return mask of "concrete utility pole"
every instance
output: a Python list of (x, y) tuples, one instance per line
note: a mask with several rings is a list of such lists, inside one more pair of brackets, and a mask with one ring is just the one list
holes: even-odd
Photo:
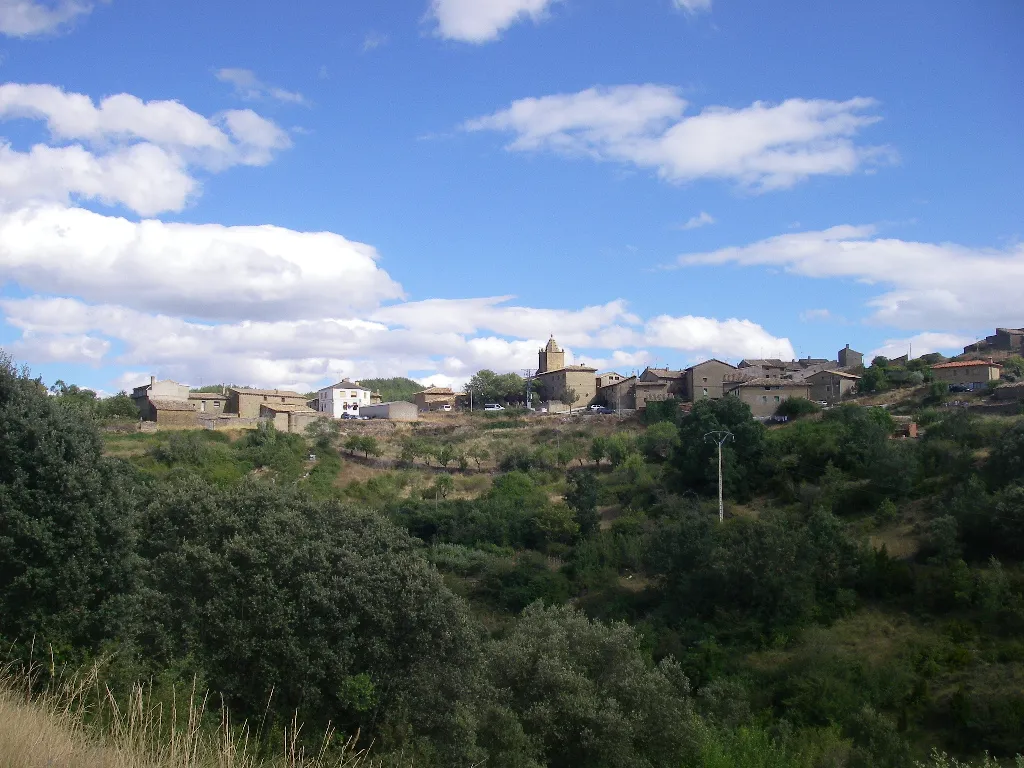
[(709, 432), (704, 435), (704, 442), (710, 441), (716, 443), (718, 448), (718, 491), (719, 513), (720, 523), (724, 521), (723, 483), (722, 466), (722, 447), (724, 443), (730, 440), (735, 441), (735, 436), (729, 431), (722, 430)]

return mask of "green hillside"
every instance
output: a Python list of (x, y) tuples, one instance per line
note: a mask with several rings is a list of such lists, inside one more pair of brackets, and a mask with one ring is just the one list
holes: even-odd
[(381, 394), (383, 402), (407, 401), (412, 402), (414, 394), (425, 389), (424, 385), (404, 377), (361, 379), (359, 384)]
[[(146, 685), (156, 713), (196, 687), (210, 692), (204, 739), (216, 740), (220, 718), (260, 724), (248, 748), (268, 757), (292, 748), (318, 750), (324, 731), (359, 735), (382, 766), (540, 768), (726, 768), (911, 768), (954, 764), (929, 752), (942, 749), (966, 765), (1009, 765), (1024, 748), (1024, 474), (1024, 418), (982, 415), (924, 398), (923, 384), (890, 408), (911, 412), (922, 429), (919, 439), (898, 439), (890, 409), (850, 404), (828, 409), (794, 408), (787, 424), (765, 427), (738, 398), (699, 402), (687, 413), (671, 402), (649, 406), (643, 421), (612, 416), (454, 416), (446, 422), (393, 425), (322, 420), (305, 435), (282, 434), (269, 425), (230, 434), (204, 430), (102, 433), (71, 396), (53, 396), (7, 361), (0, 368), (0, 636), (9, 675), (31, 666), (34, 691), (101, 658), (93, 689), (120, 711), (133, 711), (132, 691)], [(717, 449), (702, 436), (723, 429), (736, 437), (723, 448), (725, 519), (719, 522)], [(47, 751), (22, 764), (58, 764)], [(8, 694), (9, 709), (26, 698)]]

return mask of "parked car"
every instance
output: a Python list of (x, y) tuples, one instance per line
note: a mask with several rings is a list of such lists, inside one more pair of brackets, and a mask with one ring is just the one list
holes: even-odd
[(451, 405), (449, 404), (445, 404), (440, 407), (440, 411), (447, 412), (451, 412), (453, 409)]
[(599, 411), (604, 407), (602, 406), (597, 404), (593, 404), (589, 406), (589, 410), (594, 411)]
[(499, 404), (493, 403), (489, 403), (484, 405), (484, 412), (490, 412), (503, 411), (504, 407)]
[(595, 410), (592, 405), (592, 410), (597, 414), (613, 414), (614, 412), (613, 410), (607, 407), (603, 406), (598, 406)]

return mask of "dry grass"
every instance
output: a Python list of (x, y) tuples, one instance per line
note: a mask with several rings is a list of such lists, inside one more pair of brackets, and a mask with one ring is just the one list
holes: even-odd
[(247, 724), (233, 725), (225, 713), (216, 729), (208, 727), (207, 697), (194, 690), (183, 701), (174, 701), (168, 706), (153, 700), (149, 687), (137, 686), (126, 701), (119, 704), (94, 673), (52, 686), (42, 693), (30, 695), (28, 681), (3, 672), (0, 676), (0, 768), (372, 768), (377, 765), (364, 750), (356, 750), (353, 739), (339, 741), (332, 731), (325, 734), (320, 747), (312, 754), (299, 745), (301, 726), (294, 722), (284, 733), (284, 753), (269, 758), (257, 755)]

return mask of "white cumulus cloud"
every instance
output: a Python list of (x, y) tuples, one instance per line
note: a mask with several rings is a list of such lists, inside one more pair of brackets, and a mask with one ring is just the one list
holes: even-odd
[(0, 197), (7, 208), (33, 201), (70, 203), (77, 199), (123, 205), (143, 215), (181, 209), (197, 194), (200, 187), (192, 172), (195, 167), (217, 172), (233, 165), (263, 165), (271, 160), (274, 152), (291, 147), (290, 137), (279, 126), (250, 110), (228, 110), (208, 119), (175, 101), (144, 101), (130, 94), (111, 95), (96, 103), (86, 95), (67, 92), (53, 85), (8, 83), (0, 86), (0, 121), (22, 118), (44, 121), (51, 140), (21, 152), (0, 136)]
[(927, 354), (935, 352), (958, 354), (962, 352), (962, 348), (976, 341), (975, 337), (956, 334), (927, 332), (901, 339), (887, 339), (882, 346), (871, 352), (867, 359), (872, 359), (877, 356), (884, 356), (892, 359), (909, 353), (914, 358)]
[(0, 0), (0, 34), (12, 37), (30, 37), (58, 31), (78, 17), (88, 13), (93, 9), (93, 3), (80, 0), (58, 0), (54, 3), (43, 0)]
[(472, 43), (483, 43), (497, 39), (504, 30), (521, 20), (530, 19), (536, 21), (542, 19), (550, 6), (559, 0), (432, 0), (431, 13), (436, 21), (438, 34), (442, 37)]
[(98, 214), (80, 208), (29, 207), (0, 214), (0, 272), (25, 288), (81, 297), (90, 302), (114, 303), (128, 307), (215, 320), (223, 319), (326, 316), (334, 312), (376, 307), (381, 301), (402, 297), (402, 289), (377, 263), (378, 253), (370, 246), (327, 232), (301, 232), (273, 226), (229, 227), (216, 224), (185, 224), (146, 220), (138, 222)]
[(703, 178), (731, 179), (751, 189), (783, 189), (811, 176), (850, 174), (870, 163), (892, 160), (894, 153), (885, 147), (858, 145), (855, 136), (881, 118), (871, 113), (878, 104), (871, 98), (854, 98), (845, 101), (790, 99), (776, 105), (758, 101), (745, 108), (709, 107), (694, 115), (684, 115), (688, 105), (675, 88), (648, 84), (590, 88), (581, 92), (520, 99), (501, 111), (463, 123), (464, 131), (491, 130), (515, 134), (507, 149), (515, 151), (547, 151), (623, 163), (656, 171), (660, 177), (676, 183)]
[(1001, 249), (971, 247), (950, 243), (930, 243), (878, 237), (874, 226), (841, 225), (825, 230), (779, 235), (745, 246), (724, 248), (716, 251), (679, 256), (679, 265), (720, 264), (732, 263), (748, 266), (775, 266), (807, 277), (852, 279), (887, 287), (868, 303), (873, 310), (872, 320), (881, 324), (913, 330), (953, 331), (1019, 324), (1022, 310), (1020, 287), (1024, 282), (1024, 243)]
[(772, 357), (791, 359), (796, 356), (789, 338), (779, 338), (772, 335), (761, 326), (749, 320), (729, 319), (724, 321), (703, 317), (661, 315), (648, 320), (644, 330), (644, 338), (649, 345), (693, 353), (700, 353), (721, 358)]

